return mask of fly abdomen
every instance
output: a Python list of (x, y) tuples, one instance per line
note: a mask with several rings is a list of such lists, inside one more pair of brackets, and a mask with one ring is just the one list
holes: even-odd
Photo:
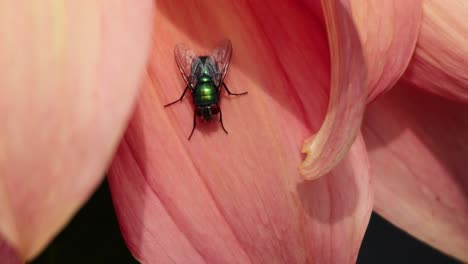
[(213, 82), (202, 82), (197, 84), (195, 89), (193, 93), (194, 105), (199, 106), (217, 104), (219, 100), (216, 87), (215, 86)]

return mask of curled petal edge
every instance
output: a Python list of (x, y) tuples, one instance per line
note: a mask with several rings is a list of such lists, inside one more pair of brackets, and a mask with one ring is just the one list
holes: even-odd
[(322, 3), (330, 46), (331, 65), (336, 65), (332, 69), (330, 97), (326, 117), (319, 131), (303, 143), (302, 152), (308, 155), (299, 167), (299, 171), (306, 180), (315, 179), (329, 172), (343, 159), (357, 137), (360, 128), (367, 99), (366, 72), (366, 66), (358, 33), (351, 17), (350, 12), (341, 1), (329, 1), (323, 0)]

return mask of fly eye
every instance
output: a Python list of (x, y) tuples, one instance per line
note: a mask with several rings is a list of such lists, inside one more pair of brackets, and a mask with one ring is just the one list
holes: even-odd
[(197, 116), (201, 116), (202, 114), (201, 108), (198, 108), (198, 106), (195, 110), (195, 112)]
[(220, 110), (220, 109), (218, 105), (217, 105), (214, 104), (210, 106), (211, 112), (214, 114), (218, 114)]

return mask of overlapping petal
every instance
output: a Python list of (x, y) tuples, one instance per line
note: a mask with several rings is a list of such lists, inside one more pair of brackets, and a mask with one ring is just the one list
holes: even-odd
[(468, 216), (468, 137), (468, 106), (452, 102), (414, 88), (410, 85), (401, 84), (387, 95), (376, 101), (369, 108), (364, 123), (364, 135), (368, 147), (373, 176), (375, 176), (375, 209), (387, 219), (416, 237), (443, 251), (464, 261), (468, 261), (468, 227), (466, 223)]
[(468, 33), (468, 23), (465, 22), (468, 15), (468, 7), (465, 0), (438, 1), (436, 0), (423, 0), (423, 15), (420, 35), (418, 41), (414, 56), (405, 78), (419, 88), (424, 89), (447, 98), (465, 103), (468, 103), (468, 46), (466, 45)]
[(406, 69), (413, 54), (418, 39), (421, 21), (422, 7), (422, 0), (416, 0), (412, 1), (400, 0), (351, 0), (349, 3), (353, 19), (359, 33), (367, 66), (368, 76), (368, 102), (372, 101), (379, 95), (389, 90), (397, 81)]
[[(304, 142), (302, 150), (307, 156), (299, 168), (306, 179), (314, 179), (324, 175), (337, 165), (347, 153), (354, 141), (359, 131), (367, 98), (366, 73), (366, 66), (358, 33), (352, 20), (350, 12), (341, 1), (322, 1), (322, 7), (324, 12), (330, 48), (331, 62), (331, 81), (329, 91), (328, 107), (325, 118), (318, 132)], [(313, 96), (309, 100), (316, 100)]]
[(111, 1), (55, 1), (27, 2), (1, 1), (0, 6), (0, 140), (0, 231), (2, 239), (0, 250), (0, 261), (7, 260), (14, 250), (20, 260), (30, 259), (37, 254), (68, 220), (99, 182), (118, 140), (122, 133), (142, 77), (149, 47), (152, 5), (151, 1), (141, 1), (136, 4), (130, 1), (115, 2)]
[(359, 131), (365, 106), (369, 102), (392, 87), (405, 70), (413, 52), (417, 38), (419, 29), (421, 12), (421, 1), (387, 0), (364, 1), (360, 0), (343, 0), (339, 1), (322, 1), (330, 44), (332, 75), (330, 97), (327, 115), (318, 133), (305, 142), (302, 150), (308, 154), (300, 169), (307, 179), (319, 177), (327, 172), (335, 166), (347, 152)]
[(2, 262), (2, 263), (9, 264), (18, 264), (22, 263), (22, 262), (16, 251), (4, 238), (0, 238), (0, 255)]
[[(137, 109), (111, 168), (109, 182), (122, 231), (130, 249), (142, 263), (188, 262), (193, 263), (286, 263), (317, 262), (348, 263), (354, 261), (372, 208), (372, 198), (367, 160), (362, 141), (359, 137), (341, 163), (328, 175), (316, 181), (302, 183), (297, 167), (301, 160), (299, 142), (319, 129), (327, 111), (330, 86), (330, 54), (320, 6), (318, 2), (305, 7), (301, 2), (225, 2), (213, 5), (211, 1), (186, 2), (182, 5), (173, 1), (157, 1), (156, 27), (152, 61)], [(189, 96), (181, 103), (163, 109), (163, 105), (179, 97), (185, 86), (174, 63), (173, 50), (176, 43), (183, 42), (200, 53), (207, 53), (221, 38), (232, 39), (234, 54), (226, 81), (232, 92), (249, 91), (248, 96), (230, 97), (223, 93), (221, 104), (224, 124), (230, 135), (224, 134), (218, 122), (199, 123), (191, 141), (186, 140), (192, 128), (193, 109)]]

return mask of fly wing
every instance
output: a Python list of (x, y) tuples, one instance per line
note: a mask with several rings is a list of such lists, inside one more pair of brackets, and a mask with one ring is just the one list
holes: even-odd
[(183, 44), (179, 42), (175, 47), (174, 53), (176, 62), (180, 72), (182, 76), (185, 81), (190, 87), (193, 90), (194, 86), (195, 79), (192, 73), (192, 65), (195, 60), (198, 60), (198, 56), (195, 53), (195, 52), (190, 49)]
[(215, 83), (218, 87), (222, 84), (226, 75), (228, 68), (232, 55), (232, 45), (230, 40), (228, 39), (224, 39), (226, 40), (221, 41), (218, 46), (214, 49), (210, 56), (214, 61), (217, 69), (217, 73), (214, 79)]

